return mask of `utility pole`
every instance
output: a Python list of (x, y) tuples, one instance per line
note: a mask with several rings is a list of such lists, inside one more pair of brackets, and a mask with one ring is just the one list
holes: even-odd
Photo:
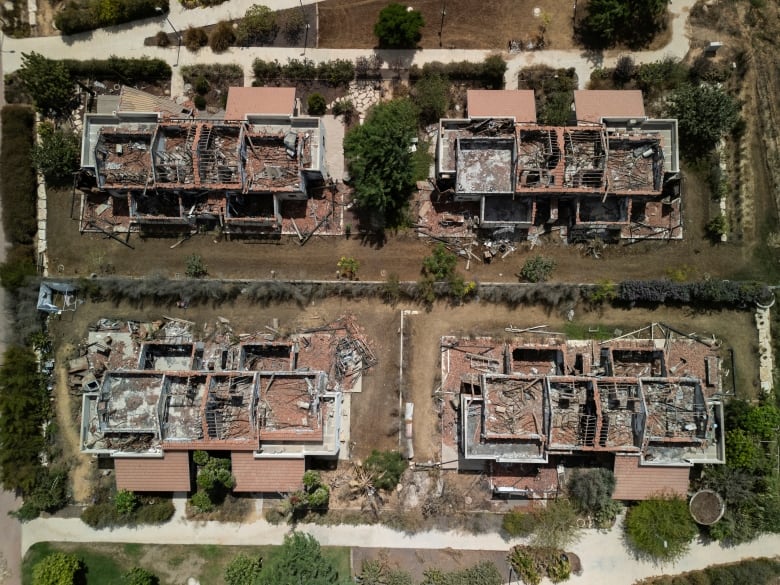
[(155, 9), (157, 12), (164, 15), (164, 17), (177, 36), (178, 42), (176, 62), (173, 66), (177, 67), (179, 63), (180, 53), (182, 42), (182, 38), (181, 34), (174, 26), (168, 17), (167, 13), (164, 13), (162, 7), (156, 5)]
[(442, 0), (441, 16), (439, 36), (439, 43), (440, 49), (443, 45), (443, 29), (444, 21), (446, 14), (446, 3), (445, 5), (446, 0)]

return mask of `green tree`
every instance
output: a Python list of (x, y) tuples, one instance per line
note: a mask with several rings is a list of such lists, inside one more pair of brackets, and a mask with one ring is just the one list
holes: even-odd
[(241, 553), (231, 560), (225, 569), (225, 581), (226, 585), (252, 585), (258, 578), (262, 569), (262, 557), (258, 556), (251, 556)]
[(37, 357), (28, 347), (10, 346), (3, 355), (3, 363), (0, 369), (0, 477), (6, 490), (20, 490), (27, 493), (33, 489), (41, 469), (40, 454), (44, 448), (44, 438), (41, 430), (49, 412), (48, 395), (38, 369)]
[(408, 10), (405, 5), (397, 3), (391, 3), (381, 10), (377, 21), (374, 27), (374, 34), (378, 38), (380, 48), (393, 49), (414, 49), (421, 38), (421, 30), (424, 25), (424, 20), (420, 11)]
[(593, 48), (602, 48), (614, 45), (619, 42), (623, 42), (632, 47), (638, 47), (647, 44), (660, 29), (663, 25), (663, 18), (670, 0), (645, 0), (639, 3), (632, 0), (590, 0), (587, 9), (587, 13), (580, 26), (579, 32), (582, 40), (585, 44)]
[(555, 266), (555, 260), (537, 254), (526, 260), (520, 272), (520, 277), (530, 282), (544, 282), (549, 278)]
[(562, 549), (578, 541), (580, 537), (580, 532), (576, 524), (577, 516), (575, 509), (569, 500), (560, 499), (550, 502), (543, 508), (535, 512), (536, 518), (536, 530), (532, 538), (532, 545), (547, 548), (558, 548)]
[(625, 532), (628, 543), (636, 552), (658, 561), (673, 561), (685, 554), (691, 541), (697, 535), (697, 528), (689, 512), (687, 502), (681, 497), (661, 497), (643, 501), (628, 510), (625, 523)]
[(278, 25), (276, 19), (276, 14), (268, 6), (256, 4), (248, 8), (236, 31), (236, 40), (239, 45), (244, 46), (260, 45), (269, 43), (274, 39), (278, 31)]
[(454, 273), (457, 262), (457, 256), (448, 250), (443, 243), (437, 243), (431, 255), (423, 258), (423, 270), (424, 274), (431, 277), (436, 281), (444, 281), (450, 279)]
[(307, 113), (312, 116), (319, 116), (325, 114), (327, 107), (327, 103), (323, 95), (315, 92), (309, 95), (307, 99)]
[(407, 461), (403, 458), (402, 454), (396, 451), (383, 451), (373, 450), (369, 457), (365, 460), (364, 467), (372, 476), (374, 486), (381, 489), (390, 490), (394, 489), (400, 480), (401, 476), (408, 466)]
[(73, 174), (79, 167), (79, 138), (71, 131), (61, 128), (56, 128), (49, 122), (44, 122), (38, 125), (38, 141), (32, 152), (33, 163), (38, 171), (43, 174), (48, 185), (58, 187), (64, 186), (73, 182)]
[(66, 65), (61, 61), (49, 59), (35, 52), (28, 53), (22, 53), (22, 64), (19, 70), (19, 77), (25, 90), (33, 99), (35, 106), (43, 116), (59, 118), (67, 115), (71, 112), (74, 105), (75, 93), (74, 84)]
[(681, 143), (686, 145), (684, 152), (690, 152), (695, 156), (700, 156), (713, 148), (724, 134), (732, 130), (737, 122), (739, 115), (740, 105), (735, 99), (716, 86), (684, 84), (671, 94), (668, 101), (668, 115), (678, 120), (678, 126)]
[(421, 124), (430, 124), (435, 123), (446, 114), (449, 103), (449, 91), (450, 85), (446, 77), (433, 73), (434, 74), (425, 75), (418, 81), (414, 85), (411, 92), (419, 111)]
[(33, 567), (33, 572), (32, 585), (73, 585), (75, 579), (77, 574), (82, 568), (82, 563), (75, 555), (61, 552), (56, 552), (46, 556)]
[(611, 497), (615, 487), (615, 477), (611, 470), (604, 468), (597, 468), (585, 471), (579, 469), (573, 473), (568, 485), (569, 494), (579, 512), (586, 514), (595, 514), (609, 506), (611, 502)]
[(417, 114), (413, 103), (405, 98), (375, 105), (369, 112), (364, 123), (350, 130), (344, 139), (344, 153), (355, 190), (354, 200), (360, 208), (383, 217), (386, 223), (392, 225), (400, 221), (404, 207), (415, 186), (412, 165), (412, 154), (409, 148), (417, 126)]
[(141, 567), (134, 567), (122, 576), (122, 585), (159, 585), (159, 578), (153, 573)]
[(255, 585), (299, 585), (304, 582), (308, 585), (333, 585), (339, 582), (338, 572), (333, 562), (323, 555), (318, 541), (309, 534), (295, 532), (286, 536), (283, 543), (263, 568), (259, 576), (255, 581)]

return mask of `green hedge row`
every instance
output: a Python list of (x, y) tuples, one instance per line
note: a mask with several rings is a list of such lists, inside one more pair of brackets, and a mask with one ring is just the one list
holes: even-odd
[(13, 245), (31, 245), (37, 231), (36, 208), (36, 178), (31, 156), (33, 147), (34, 127), (35, 118), (33, 108), (25, 105), (9, 105), (2, 108), (2, 150), (0, 154), (0, 183), (2, 191), (2, 214), (6, 240)]
[(69, 35), (157, 16), (162, 14), (156, 9), (160, 8), (166, 15), (169, 11), (169, 5), (168, 0), (69, 0), (60, 11), (56, 13), (54, 21), (57, 28), (65, 35)]
[(129, 85), (133, 85), (144, 82), (170, 79), (172, 72), (171, 67), (164, 61), (160, 59), (145, 57), (133, 59), (111, 56), (106, 59), (92, 59), (83, 61), (68, 59), (62, 61), (73, 79), (114, 80)]
[(493, 55), (480, 62), (473, 62), (465, 61), (445, 63), (435, 61), (426, 63), (421, 67), (414, 65), (410, 68), (409, 73), (410, 80), (415, 81), (431, 75), (439, 75), (455, 81), (479, 81), (485, 87), (489, 89), (504, 89), (504, 75), (507, 69), (506, 61), (499, 55)]
[(323, 62), (316, 64), (312, 61), (307, 59), (288, 59), (287, 64), (283, 65), (277, 60), (271, 61), (265, 61), (261, 59), (256, 59), (253, 64), (254, 75), (257, 83), (263, 84), (267, 82), (282, 79), (290, 81), (313, 81), (318, 80), (332, 86), (346, 85), (355, 78), (355, 67), (352, 61), (340, 59)]
[(712, 566), (700, 571), (693, 571), (674, 576), (665, 575), (638, 581), (636, 585), (766, 585), (777, 582), (776, 578), (780, 573), (780, 561), (772, 559), (751, 559), (732, 564)]

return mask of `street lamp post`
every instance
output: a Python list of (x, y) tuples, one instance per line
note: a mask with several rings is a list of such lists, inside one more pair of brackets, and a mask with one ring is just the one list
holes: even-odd
[(165, 19), (173, 30), (177, 37), (178, 41), (176, 62), (173, 67), (177, 67), (179, 63), (180, 53), (182, 42), (182, 38), (181, 34), (174, 26), (168, 17), (167, 13), (164, 13), (162, 7), (156, 5), (155, 9), (158, 13), (163, 14)]
[(442, 0), (441, 16), (439, 36), (439, 43), (440, 49), (443, 45), (443, 27), (444, 21), (446, 14), (446, 9), (445, 0)]

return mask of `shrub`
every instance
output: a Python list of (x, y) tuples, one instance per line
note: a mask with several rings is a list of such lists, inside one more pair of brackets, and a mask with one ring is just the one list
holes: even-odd
[(77, 573), (83, 569), (82, 562), (73, 554), (61, 552), (56, 552), (48, 555), (33, 566), (32, 577), (32, 585), (71, 585), (75, 580)]
[(629, 82), (634, 76), (636, 72), (636, 66), (633, 58), (629, 55), (622, 55), (617, 62), (613, 74), (613, 78), (617, 85), (622, 86)]
[(282, 33), (287, 41), (290, 43), (294, 43), (298, 42), (303, 34), (305, 25), (306, 25), (303, 15), (299, 10), (288, 10), (285, 15), (280, 25)]
[(48, 185), (61, 187), (73, 182), (73, 173), (78, 169), (80, 149), (79, 138), (71, 131), (61, 128), (56, 128), (49, 122), (43, 122), (38, 125), (38, 142), (34, 147), (32, 153), (33, 163), (38, 171), (43, 174)]
[(708, 236), (715, 241), (721, 241), (722, 236), (728, 233), (729, 226), (726, 216), (721, 213), (711, 219), (707, 224), (705, 229)]
[(396, 451), (383, 451), (373, 450), (371, 454), (366, 460), (363, 467), (372, 475), (374, 486), (380, 489), (391, 490), (395, 488), (400, 480), (401, 476), (407, 467), (407, 461), (403, 458), (402, 454)]
[(553, 583), (559, 583), (568, 579), (571, 573), (571, 565), (564, 551), (556, 548), (517, 545), (510, 550), (507, 560), (526, 585), (539, 585), (544, 576), (548, 577)]
[(534, 283), (547, 281), (555, 267), (555, 260), (537, 254), (526, 260), (520, 272), (520, 278)]
[(7, 290), (13, 292), (25, 285), (28, 279), (36, 275), (37, 273), (35, 262), (34, 249), (32, 246), (14, 245), (7, 253), (6, 261), (0, 265), (0, 285)]
[(159, 15), (157, 8), (161, 8), (163, 13), (168, 13), (169, 9), (168, 0), (68, 0), (60, 11), (56, 12), (54, 19), (56, 27), (65, 35), (69, 35), (146, 18), (154, 17)]
[(193, 98), (193, 103), (195, 107), (199, 110), (205, 110), (207, 107), (207, 101), (204, 95), (196, 94)]
[(596, 468), (589, 470), (577, 470), (573, 473), (568, 485), (569, 494), (579, 512), (585, 514), (595, 514), (605, 509), (612, 502), (611, 497), (615, 487), (615, 476), (611, 470), (604, 468)]
[(269, 43), (273, 41), (278, 31), (278, 25), (276, 21), (276, 14), (267, 6), (256, 4), (247, 9), (246, 13), (239, 23), (236, 33), (236, 41), (239, 45), (244, 46), (260, 45)]
[(577, 514), (570, 500), (549, 501), (544, 508), (534, 511), (536, 525), (536, 529), (532, 539), (532, 544), (539, 547), (548, 548), (563, 548), (572, 544), (579, 540), (580, 532), (576, 524)]
[(436, 281), (441, 281), (448, 280), (454, 273), (457, 262), (457, 256), (446, 248), (443, 243), (437, 243), (431, 255), (423, 258), (423, 273), (431, 277)]
[(155, 36), (155, 42), (157, 46), (162, 47), (168, 47), (171, 42), (169, 37), (167, 33), (163, 31), (159, 31)]
[(196, 28), (190, 25), (185, 31), (183, 37), (183, 42), (186, 48), (192, 52), (196, 52), (208, 43), (208, 36), (204, 30), (200, 28)]
[(690, 515), (686, 501), (678, 497), (661, 497), (654, 499), (646, 500), (629, 509), (625, 521), (626, 538), (630, 546), (637, 552), (658, 561), (673, 561), (685, 554), (691, 541), (697, 533), (696, 525)]
[(209, 82), (203, 76), (199, 76), (195, 81), (193, 88), (197, 94), (203, 95), (207, 94), (210, 88)]
[(321, 94), (317, 93), (313, 93), (308, 96), (307, 103), (307, 110), (308, 114), (316, 116), (323, 115), (326, 111), (327, 106), (325, 98)]
[(449, 83), (447, 79), (438, 74), (425, 75), (417, 82), (414, 85), (411, 93), (419, 110), (420, 118), (420, 122), (424, 125), (434, 123), (444, 117), (449, 105)]
[(275, 60), (273, 61), (265, 61), (261, 59), (255, 59), (253, 63), (253, 71), (256, 82), (265, 82), (278, 79), (281, 75), (282, 68), (279, 62)]
[(355, 67), (351, 60), (338, 59), (334, 60), (321, 62), (317, 66), (317, 76), (319, 80), (335, 87), (348, 85), (355, 77)]
[(524, 512), (516, 508), (503, 515), (502, 528), (510, 537), (525, 537), (532, 534), (536, 527), (536, 518), (532, 512)]
[(134, 521), (138, 524), (161, 524), (169, 521), (175, 513), (175, 507), (171, 499), (165, 498), (152, 498), (144, 500), (139, 507), (135, 510), (134, 517)]
[(193, 454), (193, 460), (196, 465), (200, 466), (204, 466), (209, 462), (210, 457), (206, 451), (200, 450), (196, 450)]
[(213, 511), (215, 506), (211, 499), (206, 491), (200, 490), (194, 493), (190, 499), (190, 504), (201, 512), (206, 513)]
[(126, 490), (119, 490), (114, 498), (114, 503), (117, 513), (124, 516), (132, 514), (138, 505), (138, 500), (136, 496), (133, 492)]
[(153, 573), (140, 567), (134, 567), (122, 576), (122, 585), (159, 585), (159, 578)]
[(258, 556), (254, 557), (240, 553), (229, 562), (225, 569), (225, 581), (226, 585), (245, 585), (254, 583), (257, 579), (262, 569), (262, 558)]
[(226, 51), (235, 41), (235, 35), (231, 23), (224, 21), (220, 21), (211, 31), (208, 42), (209, 46), (214, 52), (219, 53)]
[(171, 66), (161, 59), (145, 57), (137, 58), (123, 58), (111, 55), (108, 59), (75, 60), (69, 59), (61, 61), (74, 79), (101, 80), (110, 80), (130, 85), (157, 80), (170, 80), (172, 72)]
[(13, 244), (31, 245), (37, 230), (37, 203), (36, 180), (32, 160), (34, 113), (28, 106), (10, 105), (2, 108), (2, 151), (0, 155), (0, 179), (2, 186), (3, 225), (6, 239)]
[(186, 268), (185, 273), (188, 278), (204, 278), (208, 273), (207, 266), (204, 264), (201, 256), (197, 254), (192, 254), (186, 258)]

